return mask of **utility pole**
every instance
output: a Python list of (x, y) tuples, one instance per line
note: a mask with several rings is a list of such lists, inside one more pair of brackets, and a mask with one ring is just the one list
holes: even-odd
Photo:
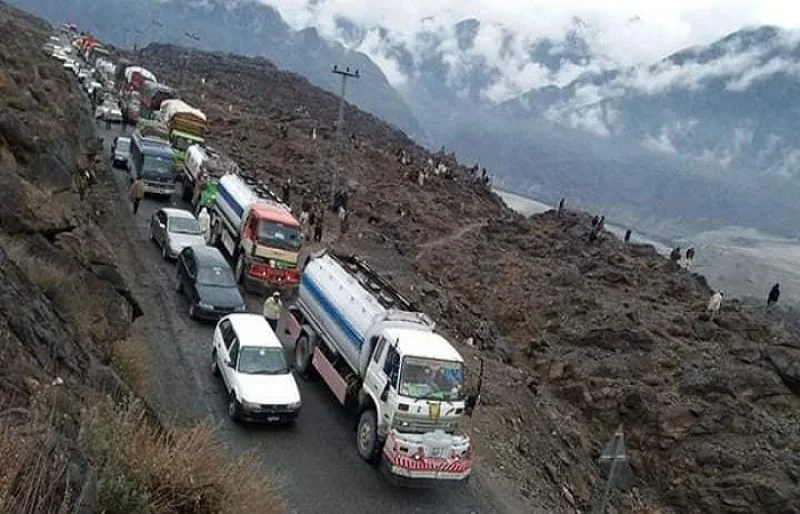
[(331, 207), (333, 204), (335, 195), (338, 184), (338, 167), (341, 162), (344, 146), (344, 113), (346, 89), (346, 82), (348, 78), (360, 78), (359, 70), (355, 69), (352, 73), (348, 66), (343, 70), (338, 68), (338, 65), (334, 65), (332, 72), (341, 76), (341, 88), (337, 127), (337, 153), (334, 158), (332, 174), (331, 195)]

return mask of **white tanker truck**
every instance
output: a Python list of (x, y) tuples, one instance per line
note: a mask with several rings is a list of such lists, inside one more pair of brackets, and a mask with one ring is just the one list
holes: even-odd
[(304, 379), (317, 372), (343, 406), (354, 409), (358, 416), (356, 448), (362, 458), (371, 463), (379, 462), (390, 475), (402, 480), (423, 481), (442, 480), (457, 481), (466, 479), (472, 470), (472, 452), (470, 438), (459, 433), (459, 423), (465, 414), (470, 414), (479, 395), (468, 395), (464, 389), (464, 364), (461, 356), (446, 339), (434, 331), (435, 323), (423, 313), (417, 312), (401, 294), (358, 257), (337, 255), (325, 251), (307, 258), (295, 303), (286, 309), (283, 330), (294, 342), (294, 367)]

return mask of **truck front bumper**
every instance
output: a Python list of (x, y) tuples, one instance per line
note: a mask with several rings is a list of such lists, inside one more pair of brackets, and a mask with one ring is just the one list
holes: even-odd
[(382, 455), (382, 466), (386, 472), (392, 476), (409, 482), (460, 481), (467, 479), (471, 475), (472, 465), (472, 457), (468, 454), (462, 457), (439, 458), (428, 456), (414, 455), (401, 449), (405, 444), (396, 444), (394, 438), (390, 435), (384, 445)]

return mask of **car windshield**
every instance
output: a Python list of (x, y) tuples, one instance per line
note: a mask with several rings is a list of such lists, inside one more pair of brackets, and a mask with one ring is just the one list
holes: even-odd
[(169, 226), (168, 230), (172, 233), (182, 234), (199, 235), (203, 233), (200, 226), (196, 219), (185, 217), (176, 217), (178, 216), (169, 218)]
[(406, 356), (403, 361), (399, 391), (401, 395), (423, 400), (432, 400), (455, 401), (461, 399), (462, 395), (464, 375), (462, 363), (453, 361), (444, 361), (425, 358)]
[(229, 268), (220, 266), (208, 266), (198, 268), (197, 284), (202, 286), (225, 287), (237, 287), (232, 273)]
[(241, 347), (238, 366), (238, 371), (243, 374), (266, 375), (287, 374), (289, 370), (284, 356), (282, 348), (250, 347)]
[(172, 176), (172, 168), (173, 164), (172, 159), (158, 156), (145, 156), (142, 168), (142, 175)]
[(295, 228), (278, 223), (265, 220), (259, 221), (259, 233), (258, 237), (260, 242), (267, 245), (286, 249), (295, 250), (299, 249), (302, 243), (301, 234), (300, 230)]

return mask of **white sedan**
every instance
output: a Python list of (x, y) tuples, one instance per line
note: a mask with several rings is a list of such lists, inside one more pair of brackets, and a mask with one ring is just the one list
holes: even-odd
[(211, 360), (212, 372), (224, 382), (228, 396), (228, 415), (235, 421), (247, 420), (285, 423), (290, 424), (295, 422), (302, 405), (299, 389), (285, 357), (282, 345), (264, 317), (258, 314), (241, 313), (228, 315), (219, 321), (214, 331)]
[(151, 218), (149, 233), (150, 239), (156, 242), (161, 248), (161, 255), (164, 260), (174, 259), (187, 247), (206, 244), (200, 224), (191, 212), (183, 209), (171, 208), (161, 208), (154, 212)]

